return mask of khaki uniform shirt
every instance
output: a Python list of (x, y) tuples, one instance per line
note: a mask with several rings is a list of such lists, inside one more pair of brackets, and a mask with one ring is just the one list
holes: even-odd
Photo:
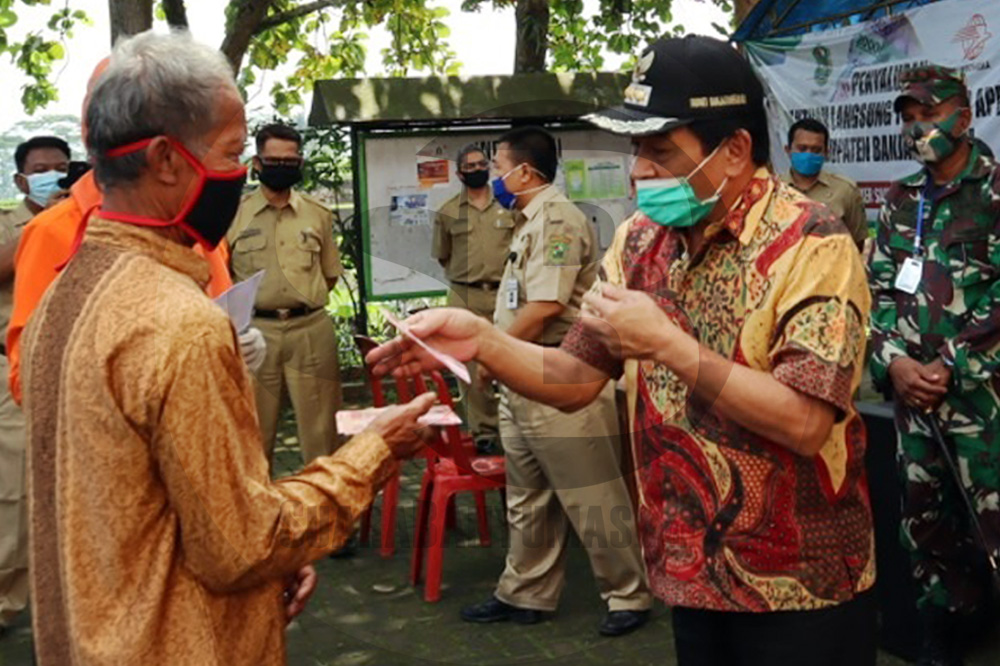
[(578, 316), (583, 296), (596, 279), (598, 268), (597, 260), (598, 244), (595, 232), (586, 216), (553, 185), (538, 193), (522, 212), (524, 220), (515, 233), (498, 295), (494, 321), (502, 330), (507, 330), (516, 318), (517, 310), (507, 307), (508, 291), (513, 280), (517, 283), (517, 308), (533, 301), (558, 302), (566, 306), (561, 314), (548, 322), (538, 342), (548, 345), (558, 344)]
[(463, 188), (462, 192), (446, 202), (439, 211), (435, 219), (432, 256), (443, 263), (449, 281), (465, 284), (481, 282), (500, 282), (514, 229), (513, 214), (499, 205), (491, 193), (486, 209), (480, 210), (468, 201), (467, 190)]
[[(843, 221), (860, 251), (868, 237), (868, 224), (862, 197), (855, 182), (845, 177), (821, 170), (815, 183), (807, 191), (801, 192), (809, 198), (825, 205), (839, 218)], [(789, 172), (782, 177), (782, 181), (795, 187)]]
[[(0, 213), (0, 245), (5, 245), (19, 240), (24, 228), (34, 215), (23, 201), (18, 207), (5, 213)], [(0, 287), (0, 334), (6, 335), (6, 330), (10, 320), (13, 303), (13, 294), (14, 282), (12, 280)]]
[(37, 656), (39, 666), (115, 666), (127, 664), (182, 664), (212, 666), (285, 664), (285, 619), (282, 595), (286, 577), (341, 545), (377, 490), (398, 468), (388, 447), (376, 433), (361, 433), (331, 456), (321, 456), (295, 475), (271, 482), (256, 414), (253, 380), (242, 359), (229, 318), (202, 291), (209, 278), (208, 263), (193, 250), (165, 239), (151, 229), (93, 219), (76, 257), (48, 290), (25, 329), (23, 369), (29, 440), (31, 582)]
[(318, 308), (325, 307), (330, 290), (343, 271), (332, 229), (332, 212), (317, 201), (293, 190), (288, 205), (279, 209), (269, 203), (261, 189), (244, 198), (228, 237), (231, 253), (231, 264), (234, 280), (241, 282), (261, 270), (265, 271), (255, 304), (258, 309), (269, 310), (303, 307)]

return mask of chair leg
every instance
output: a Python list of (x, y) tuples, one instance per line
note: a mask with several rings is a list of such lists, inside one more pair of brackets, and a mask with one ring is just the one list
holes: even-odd
[(410, 583), (415, 586), (420, 583), (422, 576), (423, 563), (427, 541), (428, 520), (431, 508), (430, 504), (434, 484), (432, 479), (425, 478), (422, 483), (415, 511), (415, 521), (410, 573)]
[(381, 556), (387, 558), (393, 555), (395, 548), (395, 530), (400, 481), (398, 473), (387, 483), (383, 492), (382, 513)]
[(443, 563), (443, 557), (446, 535), (446, 527), (448, 506), (453, 496), (450, 492), (442, 491), (440, 485), (435, 487), (432, 497), (430, 523), (427, 537), (428, 541), (427, 565), (424, 597), (426, 602), (437, 602), (440, 598), (440, 592)]
[(475, 498), (477, 513), (477, 518), (480, 542), (481, 546), (486, 547), (490, 546), (491, 542), (491, 537), (489, 525), (484, 491), (475, 491)]
[(449, 500), (448, 503), (446, 518), (446, 528), (452, 530), (456, 529), (457, 523), (456, 496), (452, 495)]

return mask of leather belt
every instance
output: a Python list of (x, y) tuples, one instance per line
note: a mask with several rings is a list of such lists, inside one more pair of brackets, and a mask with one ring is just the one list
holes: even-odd
[(466, 282), (452, 281), (452, 284), (462, 286), (462, 287), (479, 289), (487, 291), (497, 291), (500, 286), (500, 282), (488, 281)]
[(320, 309), (303, 306), (295, 308), (284, 308), (273, 310), (254, 310), (254, 317), (284, 321), (291, 319), (305, 316), (314, 313)]

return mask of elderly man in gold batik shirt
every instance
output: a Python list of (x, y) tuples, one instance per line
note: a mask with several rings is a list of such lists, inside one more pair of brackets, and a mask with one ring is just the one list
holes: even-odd
[(202, 292), (210, 271), (192, 245), (216, 246), (235, 215), (246, 172), (239, 162), (247, 134), (242, 102), (225, 57), (182, 34), (142, 34), (119, 44), (88, 105), (88, 146), (105, 198), (77, 252), (43, 299), (25, 330), (24, 395), (29, 437), (29, 498), (34, 636), (40, 666), (91, 666), (132, 664), (251, 665), (285, 663), (285, 621), (301, 610), (316, 582), (310, 562), (338, 548), (379, 487), (393, 472), (396, 458), (413, 454), (418, 445), (416, 417), (434, 400), (430, 394), (395, 410), (333, 455), (318, 457), (299, 474), (271, 483), (260, 437), (251, 380), (229, 320)]

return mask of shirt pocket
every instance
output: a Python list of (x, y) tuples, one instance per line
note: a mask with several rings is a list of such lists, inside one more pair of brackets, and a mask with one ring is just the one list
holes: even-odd
[(293, 263), (294, 267), (303, 270), (310, 270), (319, 264), (319, 256), (322, 248), (321, 243), (315, 232), (311, 231), (301, 231), (294, 249)]
[(232, 261), (234, 272), (243, 275), (247, 275), (266, 268), (266, 252), (268, 244), (267, 236), (261, 233), (250, 235), (245, 235), (237, 238), (232, 248)]
[(914, 256), (915, 243), (916, 233), (915, 229), (903, 228), (896, 228), (891, 231), (888, 240), (889, 249), (894, 262), (897, 266), (901, 266), (906, 259)]
[(990, 260), (991, 241), (988, 229), (970, 229), (956, 233), (946, 231), (942, 238), (943, 259), (947, 260), (949, 273), (956, 287), (969, 287), (983, 282), (995, 280), (997, 272)]

